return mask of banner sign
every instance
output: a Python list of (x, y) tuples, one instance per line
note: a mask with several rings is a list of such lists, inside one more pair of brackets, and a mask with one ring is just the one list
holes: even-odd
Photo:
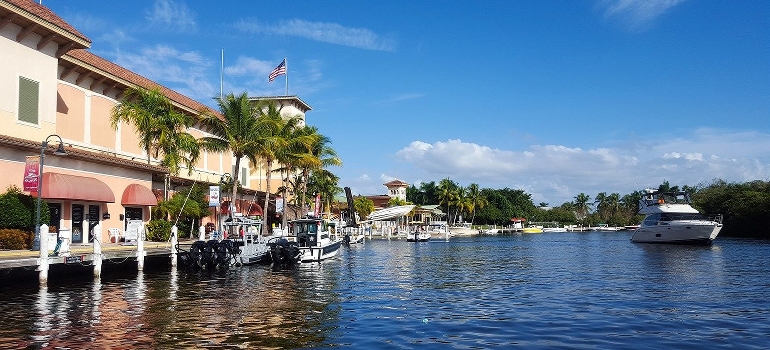
[(320, 192), (316, 197), (315, 202), (314, 217), (320, 217), (320, 206), (321, 208), (320, 201)]
[(38, 188), (38, 182), (41, 180), (39, 174), (40, 169), (39, 166), (39, 156), (27, 156), (23, 182), (23, 190), (27, 192), (37, 192)]
[(277, 198), (276, 199), (276, 213), (281, 213), (283, 212), (284, 202), (283, 198), (279, 197)]
[(210, 186), (209, 191), (209, 204), (210, 208), (211, 206), (218, 207), (220, 202), (220, 187), (218, 186)]

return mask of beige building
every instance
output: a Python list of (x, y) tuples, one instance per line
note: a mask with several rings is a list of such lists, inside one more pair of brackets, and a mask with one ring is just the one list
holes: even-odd
[[(28, 156), (39, 156), (44, 142), (48, 147), (43, 158), (42, 197), (50, 205), (53, 229), (70, 228), (72, 243), (88, 242), (96, 223), (102, 224), (102, 240), (107, 241), (108, 229), (125, 230), (128, 219), (149, 221), (151, 207), (176, 189), (193, 183), (216, 184), (226, 175), (239, 171), (244, 194), (236, 200), (236, 210), (245, 214), (262, 215), (266, 184), (265, 168), (242, 160), (240, 169), (233, 169), (234, 160), (231, 154), (203, 152), (191, 175), (184, 169), (177, 175), (169, 174), (155, 158), (148, 162), (133, 127), (123, 124), (113, 129), (110, 123), (111, 108), (117, 105), (129, 87), (160, 88), (178, 110), (195, 115), (206, 106), (89, 52), (90, 40), (43, 5), (27, 0), (0, 0), (0, 92), (0, 167), (3, 171), (0, 181), (0, 193), (10, 186), (22, 187)], [(267, 97), (283, 107), (284, 114), (303, 115), (312, 108), (296, 96)], [(207, 136), (202, 129), (192, 128), (187, 131), (195, 137)], [(219, 211), (212, 207), (211, 214), (204, 222), (216, 222)], [(272, 176), (271, 188), (274, 192), (280, 185), (280, 177)], [(61, 156), (52, 154), (62, 142), (67, 155)]]

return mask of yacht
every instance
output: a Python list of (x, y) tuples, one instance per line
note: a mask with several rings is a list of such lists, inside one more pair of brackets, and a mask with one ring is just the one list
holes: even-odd
[(715, 239), (722, 228), (722, 215), (705, 216), (692, 207), (689, 195), (685, 192), (662, 192), (648, 189), (639, 202), (639, 213), (647, 215), (639, 227), (635, 231), (630, 241), (640, 243), (668, 243), (691, 244), (710, 244)]

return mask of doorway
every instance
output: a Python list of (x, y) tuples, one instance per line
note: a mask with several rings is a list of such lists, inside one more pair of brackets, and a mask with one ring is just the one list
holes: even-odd
[(100, 221), (100, 205), (89, 205), (88, 212), (88, 223), (89, 241), (93, 243), (94, 237), (94, 231), (93, 233), (94, 228)]
[(71, 219), (72, 221), (72, 243), (83, 243), (83, 231), (84, 209), (84, 205), (80, 204), (73, 204), (72, 207)]
[(59, 227), (61, 220), (61, 203), (48, 203), (48, 205), (50, 216), (50, 221), (49, 225), (50, 229), (50, 232), (59, 232), (60, 227)]

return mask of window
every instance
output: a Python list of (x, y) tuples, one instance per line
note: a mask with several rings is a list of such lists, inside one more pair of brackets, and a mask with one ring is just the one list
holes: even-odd
[(19, 98), (18, 119), (21, 121), (33, 124), (38, 124), (39, 114), (39, 82), (22, 77), (19, 77)]

